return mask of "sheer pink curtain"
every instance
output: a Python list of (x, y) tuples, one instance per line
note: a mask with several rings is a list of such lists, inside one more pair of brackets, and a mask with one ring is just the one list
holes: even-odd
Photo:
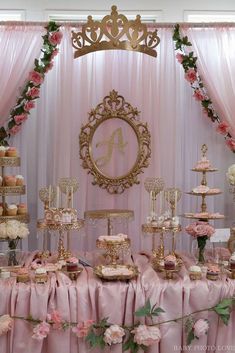
[(33, 67), (34, 59), (39, 57), (42, 44), (42, 39), (41, 37), (44, 31), (43, 26), (30, 26), (22, 24), (22, 25), (7, 24), (0, 26), (0, 70), (1, 74), (0, 83), (0, 95), (1, 99), (0, 106), (0, 125), (2, 126), (7, 118), (11, 108), (16, 104), (16, 99), (20, 92), (18, 88), (22, 87), (27, 77), (29, 72)]
[(193, 49), (198, 58), (197, 65), (201, 76), (217, 111), (223, 120), (227, 121), (232, 128), (232, 135), (235, 136), (235, 117), (234, 113), (235, 109), (235, 48), (235, 28), (226, 26), (217, 26), (213, 28), (184, 28), (184, 33), (188, 35), (190, 40), (193, 45)]

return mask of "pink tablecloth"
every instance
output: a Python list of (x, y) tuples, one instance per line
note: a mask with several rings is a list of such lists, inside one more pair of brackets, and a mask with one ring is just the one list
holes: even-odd
[[(161, 316), (161, 321), (178, 317), (193, 311), (216, 305), (222, 298), (235, 296), (235, 280), (225, 279), (214, 282), (204, 279), (200, 281), (190, 281), (186, 269), (183, 267), (176, 279), (168, 281), (163, 279), (162, 275), (155, 272), (152, 268), (147, 257), (140, 255), (135, 255), (134, 262), (139, 267), (140, 273), (138, 279), (127, 282), (103, 282), (94, 275), (91, 268), (85, 268), (77, 280), (72, 283), (64, 273), (52, 273), (47, 284), (36, 284), (32, 282), (27, 284), (18, 283), (12, 278), (8, 280), (0, 280), (0, 315), (8, 313), (14, 315), (27, 317), (30, 313), (34, 318), (45, 319), (48, 312), (56, 308), (62, 315), (63, 319), (70, 321), (81, 321), (90, 319), (98, 320), (104, 317), (109, 317), (109, 322), (120, 324), (121, 323), (129, 324), (133, 322), (133, 312), (144, 304), (149, 297), (152, 304), (157, 303), (166, 311)], [(213, 312), (198, 313), (198, 318), (208, 318), (210, 322), (209, 334), (193, 342), (190, 348), (186, 347), (185, 336), (182, 323), (172, 323), (161, 325), (162, 338), (159, 344), (151, 347), (148, 352), (153, 353), (204, 352), (235, 352), (235, 313), (232, 314), (228, 326), (224, 325)], [(32, 325), (22, 320), (15, 320), (14, 328), (9, 334), (0, 337), (0, 353), (86, 353), (90, 350), (87, 345), (82, 339), (78, 339), (70, 330), (62, 331), (51, 330), (49, 336), (42, 342), (32, 339)], [(111, 353), (122, 353), (121, 345), (112, 346)], [(110, 348), (106, 348), (105, 352), (110, 352)], [(92, 352), (99, 353), (98, 349)]]

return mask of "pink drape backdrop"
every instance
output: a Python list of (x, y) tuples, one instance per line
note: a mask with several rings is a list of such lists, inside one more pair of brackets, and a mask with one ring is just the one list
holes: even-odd
[(232, 129), (231, 131), (234, 138), (235, 130), (235, 118), (234, 114), (235, 108), (235, 84), (234, 80), (235, 74), (235, 28), (224, 26), (226, 27), (217, 27), (216, 30), (211, 28), (192, 28), (184, 29), (184, 33), (188, 35), (190, 40), (193, 45), (193, 49), (199, 61), (197, 61), (199, 72), (208, 90), (209, 95), (212, 100), (217, 111), (223, 120), (228, 122)]
[(22, 87), (28, 76), (29, 71), (33, 68), (35, 58), (39, 57), (42, 44), (42, 40), (41, 36), (45, 30), (40, 26), (15, 25), (13, 24), (8, 26), (0, 25), (0, 70), (1, 74), (0, 95), (1, 99), (0, 110), (0, 125), (2, 126), (8, 116), (10, 111), (16, 103), (17, 96), (20, 94), (19, 88)]
[[(147, 176), (160, 176), (164, 178), (167, 187), (176, 186), (185, 191), (189, 191), (193, 187), (200, 184), (200, 177), (189, 171), (200, 156), (200, 148), (203, 143), (207, 143), (209, 150), (208, 156), (221, 171), (209, 176), (209, 186), (220, 187), (224, 193), (220, 196), (208, 199), (208, 209), (226, 214), (226, 222), (217, 222), (215, 226), (230, 226), (233, 218), (232, 198), (229, 194), (225, 176), (228, 166), (234, 162), (234, 157), (229, 149), (224, 146), (223, 138), (217, 134), (211, 126), (211, 122), (203, 116), (200, 105), (192, 97), (192, 90), (184, 78), (183, 70), (175, 59), (174, 46), (172, 40), (172, 28), (163, 28), (158, 31), (162, 42), (158, 48), (158, 57), (154, 58), (138, 53), (118, 51), (95, 52), (74, 60), (70, 36), (71, 28), (65, 27), (63, 31), (64, 35), (59, 54), (56, 58), (53, 70), (48, 73), (41, 89), (41, 95), (36, 108), (32, 112), (21, 133), (12, 139), (11, 143), (19, 148), (22, 159), (21, 173), (25, 176), (28, 191), (27, 198), (31, 219), (31, 235), (23, 244), (23, 248), (37, 248), (41, 242), (41, 235), (36, 239), (36, 219), (43, 217), (43, 206), (38, 197), (38, 192), (41, 187), (55, 183), (60, 177), (69, 176), (78, 178), (80, 186), (75, 198), (75, 205), (78, 209), (81, 219), (85, 210), (108, 208), (124, 208), (133, 209), (135, 213), (135, 220), (129, 223), (125, 228), (132, 240), (133, 249), (137, 250), (150, 245), (150, 239), (144, 238), (141, 233), (141, 224), (145, 222), (148, 211), (149, 199), (142, 183)], [(121, 195), (113, 196), (96, 186), (91, 185), (92, 179), (81, 166), (78, 138), (82, 124), (87, 122), (88, 112), (98, 104), (113, 89), (117, 90), (126, 100), (141, 111), (140, 119), (147, 122), (152, 136), (151, 146), (152, 154), (150, 166), (139, 176), (140, 184), (134, 186)], [(86, 231), (87, 237), (81, 237), (74, 233), (72, 241), (74, 248), (91, 249), (95, 247), (95, 237), (107, 231), (103, 222), (98, 228), (88, 225)], [(178, 214), (198, 210), (200, 206), (199, 200), (184, 194), (178, 206)], [(190, 238), (182, 233), (177, 242), (179, 248), (190, 249)], [(55, 249), (56, 239), (51, 236), (51, 246)], [(219, 37), (222, 32), (213, 29)], [(122, 230), (121, 224), (116, 230)], [(189, 223), (182, 219), (183, 224)], [(17, 37), (11, 40), (17, 42)], [(213, 54), (210, 60), (214, 60)], [(23, 196), (22, 201), (27, 199)]]

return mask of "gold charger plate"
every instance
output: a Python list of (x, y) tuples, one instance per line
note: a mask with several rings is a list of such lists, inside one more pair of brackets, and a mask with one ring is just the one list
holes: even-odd
[[(116, 264), (118, 265), (106, 265), (108, 266), (100, 265), (94, 267), (94, 273), (100, 278), (106, 280), (121, 280), (119, 281), (129, 280), (134, 278), (138, 276), (138, 270), (137, 266), (129, 265), (120, 265)], [(122, 269), (127, 269), (133, 272), (130, 274), (123, 274), (107, 275), (103, 273), (103, 269), (107, 268)]]

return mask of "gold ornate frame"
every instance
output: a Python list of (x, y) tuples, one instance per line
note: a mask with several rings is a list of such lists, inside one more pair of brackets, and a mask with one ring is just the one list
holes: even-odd
[[(97, 105), (89, 114), (88, 123), (84, 125), (82, 125), (79, 137), (80, 153), (80, 157), (82, 160), (82, 165), (84, 169), (88, 169), (88, 174), (93, 175), (93, 185), (97, 185), (106, 190), (111, 194), (120, 194), (124, 192), (124, 190), (135, 184), (139, 184), (140, 183), (137, 178), (138, 174), (142, 173), (144, 168), (148, 167), (151, 154), (151, 149), (150, 145), (151, 141), (151, 137), (146, 123), (138, 121), (139, 112), (137, 108), (133, 108), (129, 103), (125, 101), (124, 97), (119, 95), (117, 91), (112, 90), (109, 95), (104, 97), (103, 102)], [(92, 150), (92, 140), (97, 129), (101, 124), (110, 119), (120, 119), (126, 122), (133, 130), (136, 136), (138, 144), (138, 149), (136, 161), (128, 173), (122, 176), (114, 177), (110, 177), (106, 175), (98, 168), (93, 159)]]

